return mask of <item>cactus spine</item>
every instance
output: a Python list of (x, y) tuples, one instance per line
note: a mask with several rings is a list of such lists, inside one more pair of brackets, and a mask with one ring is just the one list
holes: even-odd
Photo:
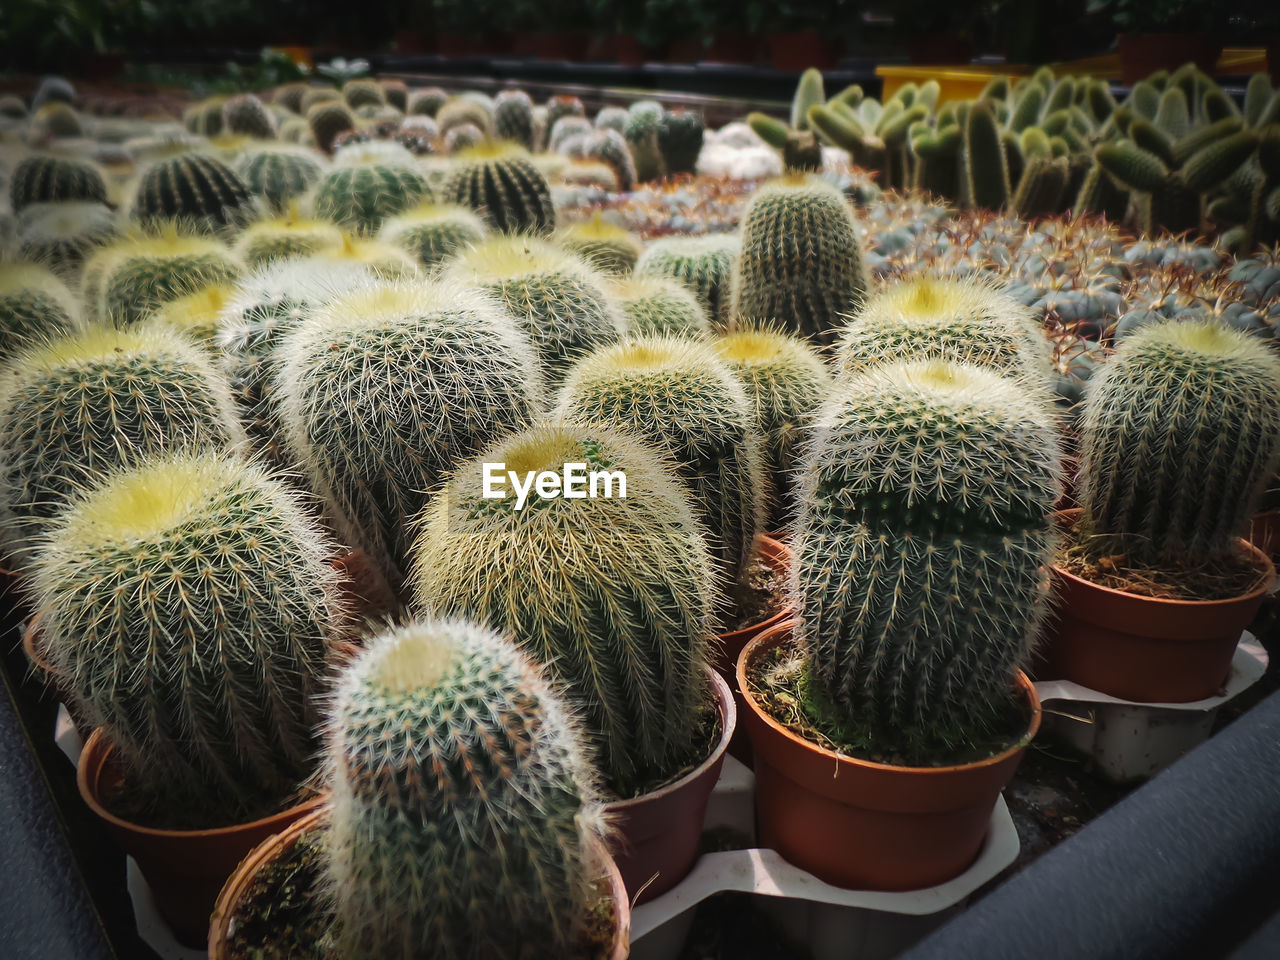
[(601, 271), (616, 276), (624, 276), (631, 273), (643, 249), (643, 243), (633, 234), (623, 228), (604, 220), (597, 214), (591, 220), (566, 226), (560, 233), (559, 242), (562, 247), (579, 256)]
[(375, 234), (388, 218), (419, 202), (432, 199), (431, 191), (424, 177), (406, 166), (387, 164), (338, 168), (328, 173), (317, 184), (313, 202), (316, 215), (366, 235)]
[(107, 206), (92, 202), (59, 202), (29, 205), (17, 222), (18, 255), (25, 260), (46, 265), (67, 281), (77, 279), (86, 258), (95, 250), (115, 237), (118, 231), (117, 218)]
[(753, 196), (742, 218), (741, 245), (733, 277), (733, 316), (769, 323), (782, 323), (792, 331), (823, 344), (830, 343), (842, 321), (841, 316), (868, 287), (868, 275), (851, 209), (838, 189), (812, 175), (794, 175), (761, 187)]
[(676, 281), (657, 277), (627, 278), (614, 283), (610, 291), (627, 321), (627, 335), (634, 337), (670, 335), (697, 340), (711, 337), (711, 328), (705, 309), (690, 290)]
[(6, 454), (0, 489), (0, 522), (9, 543), (27, 551), (29, 537), (77, 490), (115, 469), (165, 451), (225, 448), (243, 439), (226, 384), (206, 352), (175, 331), (151, 325), (127, 330), (93, 328), (27, 348), (8, 359), (0, 405), (0, 431)]
[(355, 115), (341, 100), (323, 100), (312, 105), (306, 112), (306, 119), (317, 147), (326, 154), (332, 152), (335, 139), (340, 135), (355, 128), (357, 123)]
[(272, 212), (279, 213), (285, 212), (292, 201), (306, 193), (321, 178), (322, 168), (314, 153), (306, 149), (275, 148), (258, 150), (244, 154), (236, 162), (235, 169), (253, 195), (263, 198)]
[(290, 451), (328, 501), (346, 541), (360, 545), (394, 584), (402, 583), (409, 543), (406, 527), (426, 505), (428, 491), (461, 459), (471, 455), (494, 435), (509, 430), (531, 415), (541, 390), (529, 346), (502, 308), (485, 296), (448, 282), (417, 285), (376, 285), (331, 302), (296, 327), (280, 347), (277, 383)]
[(15, 214), (20, 214), (28, 205), (51, 202), (86, 201), (98, 203), (107, 203), (106, 183), (100, 170), (91, 163), (78, 159), (36, 155), (22, 160), (13, 170), (9, 179), (10, 206)]
[(495, 137), (516, 143), (531, 152), (535, 147), (533, 111), (533, 103), (528, 94), (520, 90), (503, 90), (495, 97), (494, 122)]
[(347, 81), (343, 86), (341, 91), (343, 98), (349, 107), (354, 110), (366, 106), (381, 107), (387, 104), (385, 92), (379, 82), (370, 78), (358, 78)]
[(409, 210), (385, 222), (379, 237), (384, 242), (402, 249), (416, 258), (421, 266), (429, 270), (437, 268), (459, 255), (468, 248), (483, 241), (488, 232), (484, 221), (468, 208), (451, 204), (424, 204)]
[(341, 247), (343, 240), (342, 231), (335, 225), (326, 221), (307, 219), (290, 214), (278, 218), (259, 221), (247, 227), (237, 240), (234, 249), (248, 266), (255, 267), (272, 261), (296, 257), (304, 257)]
[(327, 765), (334, 791), (326, 835), (326, 880), (337, 910), (337, 952), (343, 956), (411, 957), (428, 955), (447, 960), (521, 956), (532, 943), (545, 955), (572, 956), (590, 910), (593, 872), (587, 840), (603, 831), (594, 772), (585, 758), (580, 729), (532, 660), (497, 633), (461, 620), (431, 620), (396, 628), (376, 638), (340, 678), (328, 731)]
[(555, 228), (555, 213), (546, 179), (531, 162), (527, 154), (519, 148), (499, 145), (478, 145), (458, 155), (458, 166), (447, 182), (443, 192), (447, 201), (470, 207), (477, 212), (493, 230), (509, 233), (549, 234)]
[(1049, 515), (1058, 494), (1059, 453), (1047, 404), (1020, 384), (978, 367), (926, 359), (873, 368), (822, 407), (801, 475), (792, 583), (813, 690), (806, 707), (813, 715), (857, 718), (875, 730), (877, 749), (886, 743), (936, 749), (957, 738), (984, 732), (1010, 698), (1016, 670), (1028, 660), (1047, 606), (1047, 576), (1054, 543)]
[(335, 550), (295, 496), (282, 483), (233, 456), (171, 454), (110, 475), (71, 503), (43, 538), (31, 575), (54, 668), (66, 675), (85, 714), (104, 727), (126, 767), (132, 798), (164, 820), (200, 827), (257, 818), (280, 808), (311, 770), (317, 745), (313, 734), (328, 645), (344, 623), (337, 573), (330, 564)]
[(224, 132), (234, 135), (243, 135), (258, 139), (271, 140), (277, 136), (277, 127), (275, 119), (264, 103), (254, 94), (246, 93), (231, 97), (222, 104), (222, 128)]
[(723, 328), (727, 322), (731, 297), (731, 278), (735, 259), (740, 252), (740, 239), (734, 234), (711, 234), (705, 236), (683, 237), (663, 237), (650, 242), (634, 267), (636, 277), (663, 277), (678, 281), (692, 291), (706, 310), (713, 326)]
[(728, 580), (738, 580), (746, 570), (762, 520), (762, 468), (758, 440), (750, 404), (742, 385), (709, 345), (670, 337), (650, 337), (602, 349), (582, 360), (569, 374), (559, 399), (558, 414), (612, 425), (664, 448), (675, 462), (678, 476), (693, 496), (695, 512), (705, 525), (720, 569)]
[(539, 239), (499, 236), (467, 251), (450, 266), (450, 275), (495, 297), (507, 310), (535, 348), (542, 376), (550, 387), (557, 385), (577, 358), (595, 348), (616, 341), (624, 332), (625, 322), (608, 298), (604, 280), (577, 258)]
[(665, 112), (657, 130), (658, 144), (667, 173), (693, 173), (703, 144), (705, 127), (702, 115), (690, 111), (676, 110)]
[(253, 216), (254, 203), (247, 186), (227, 165), (214, 157), (188, 153), (155, 162), (144, 171), (140, 179), (132, 208), (133, 218), (146, 223), (180, 218), (211, 227), (236, 226)]
[(79, 318), (79, 304), (73, 293), (59, 278), (49, 271), (35, 265), (20, 264), (0, 264), (0, 359), (6, 358), (32, 340), (58, 336), (71, 331)]
[(1275, 474), (1280, 453), (1280, 427), (1271, 411), (1280, 385), (1280, 362), (1259, 339), (1214, 322), (1173, 320), (1146, 327), (1125, 338), (1116, 352), (1091, 380), (1081, 428), (1081, 499), (1088, 528), (1116, 539), (1126, 556), (1156, 562), (1229, 553), (1246, 529), (1268, 480)]
[[(704, 667), (710, 635), (712, 565), (686, 494), (672, 478), (668, 464), (650, 448), (601, 424), (542, 423), (497, 443), (460, 467), (425, 515), (414, 556), (414, 597), (419, 608), (436, 614), (471, 617), (514, 636), (534, 660), (546, 664), (582, 716), (610, 790), (624, 798), (696, 761), (699, 710), (708, 697)], [(483, 463), (504, 463), (509, 471), (563, 470), (565, 463), (585, 463), (587, 471), (622, 471), (626, 478), (626, 497), (531, 499), (518, 511), (509, 486), (504, 499), (484, 499)]]
[(749, 330), (723, 335), (713, 344), (722, 359), (744, 387), (753, 413), (755, 430), (761, 441), (761, 454), (769, 504), (767, 529), (776, 530), (789, 524), (797, 507), (793, 487), (799, 464), (799, 451), (818, 409), (830, 390), (831, 376), (825, 364), (812, 347), (799, 339), (780, 332), (765, 330)]

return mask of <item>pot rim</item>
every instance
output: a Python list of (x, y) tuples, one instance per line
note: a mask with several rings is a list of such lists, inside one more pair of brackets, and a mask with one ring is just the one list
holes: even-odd
[[(784, 577), (788, 576), (793, 554), (793, 550), (789, 544), (767, 533), (757, 534), (756, 549), (762, 561), (776, 573)], [(784, 584), (781, 597), (783, 606), (764, 619), (746, 625), (732, 631), (718, 633), (715, 638), (722, 643), (736, 641), (745, 634), (754, 633), (787, 619), (793, 618), (795, 613), (795, 604)], [(769, 556), (765, 555), (765, 547), (769, 547)]]
[[(1267, 593), (1277, 575), (1276, 567), (1268, 555), (1245, 538), (1237, 537), (1236, 541), (1245, 551), (1261, 571), (1270, 571), (1270, 577), (1248, 593), (1216, 600), (1187, 600), (1153, 597), (1101, 585), (1070, 572), (1058, 564), (1056, 560), (1051, 563), (1053, 574), (1070, 583), (1083, 586), (1103, 594), (1154, 604), (1204, 610), (1251, 602)], [(1053, 518), (1060, 527), (1084, 513), (1080, 506), (1054, 512)]]
[[(227, 934), (234, 909), (243, 897), (249, 883), (266, 863), (277, 858), (306, 832), (328, 816), (331, 791), (325, 791), (317, 799), (321, 803), (316, 809), (279, 831), (268, 836), (246, 854), (229, 876), (219, 893), (210, 916), (208, 939), (208, 954), (211, 960), (228, 960)], [(629, 953), (631, 920), (630, 902), (620, 872), (603, 838), (593, 833), (586, 836), (585, 843), (601, 870), (601, 879), (607, 887), (607, 894), (614, 904), (613, 941), (609, 960), (625, 960)]]
[(299, 808), (318, 807), (324, 799), (323, 795), (310, 797), (273, 814), (253, 820), (210, 829), (187, 829), (183, 830), (149, 827), (126, 820), (108, 810), (99, 799), (97, 788), (100, 774), (90, 779), (91, 766), (103, 770), (117, 749), (103, 727), (96, 727), (84, 745), (76, 771), (76, 781), (81, 797), (94, 814), (114, 827), (132, 834), (155, 838), (181, 839), (210, 838), (229, 836), (250, 830), (268, 828), (275, 822), (294, 815)]
[(739, 689), (749, 709), (775, 733), (797, 745), (802, 746), (839, 764), (879, 772), (909, 775), (944, 776), (962, 771), (972, 771), (1001, 764), (1027, 748), (1039, 731), (1043, 714), (1042, 707), (1037, 690), (1025, 672), (1019, 668), (1016, 679), (1019, 689), (1024, 693), (1031, 712), (1026, 733), (1013, 744), (996, 755), (967, 763), (944, 766), (911, 766), (881, 763), (839, 753), (805, 738), (778, 721), (760, 706), (747, 681), (747, 670), (752, 661), (767, 647), (777, 646), (798, 625), (798, 621), (792, 620), (764, 631), (744, 647), (736, 666)]
[(736, 725), (737, 715), (734, 698), (725, 680), (709, 663), (704, 667), (716, 696), (721, 722), (721, 731), (718, 741), (703, 762), (682, 777), (655, 790), (630, 798), (605, 803), (607, 813), (624, 813), (634, 807), (667, 797), (683, 789), (706, 774), (713, 765), (720, 761), (727, 750)]

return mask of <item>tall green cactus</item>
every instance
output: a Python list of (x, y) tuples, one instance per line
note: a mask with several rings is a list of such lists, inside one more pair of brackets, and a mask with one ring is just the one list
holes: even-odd
[(382, 284), (359, 290), (321, 308), (294, 328), (279, 348), (276, 384), (290, 452), (327, 500), (344, 539), (363, 548), (394, 585), (402, 582), (409, 545), (408, 526), (427, 504), (429, 491), (456, 463), (532, 415), (541, 388), (532, 349), (504, 309), (483, 294), (444, 281), (413, 285)]
[(987, 729), (1011, 699), (1016, 668), (1026, 664), (1048, 605), (1047, 574), (1055, 546), (1050, 514), (1058, 494), (1059, 452), (1050, 407), (1020, 384), (978, 367), (926, 359), (873, 368), (823, 406), (801, 477), (792, 582), (812, 687), (807, 707), (814, 716), (857, 718), (875, 731), (878, 744), (937, 746)]
[(657, 131), (658, 146), (662, 156), (666, 173), (694, 173), (705, 135), (705, 125), (701, 113), (685, 110), (665, 111)]
[(1030, 311), (988, 282), (972, 278), (961, 279), (924, 275), (897, 282), (872, 295), (854, 312), (835, 350), (835, 361), (841, 371), (857, 373), (902, 360), (935, 359), (979, 365), (1008, 376), (1028, 378), (1043, 385), (1050, 372), (1050, 346)]
[(677, 464), (677, 474), (693, 496), (696, 513), (706, 526), (719, 568), (728, 580), (739, 580), (746, 572), (763, 519), (763, 478), (756, 424), (746, 391), (710, 345), (672, 337), (647, 337), (599, 350), (580, 361), (569, 373), (559, 399), (558, 415), (606, 423), (630, 432), (666, 450)]
[(628, 120), (623, 134), (633, 157), (637, 180), (643, 182), (656, 179), (666, 174), (665, 165), (658, 138), (664, 110), (660, 103), (650, 100), (632, 102), (628, 109)]
[(261, 469), (228, 455), (166, 455), (109, 475), (75, 499), (42, 536), (31, 574), (32, 594), (41, 609), (46, 648), (54, 669), (68, 678), (74, 699), (90, 720), (104, 728), (125, 767), (131, 802), (162, 822), (200, 828), (257, 818), (281, 807), (312, 770), (317, 746), (315, 730), (329, 644), (346, 624), (338, 574), (331, 562), (336, 550), (296, 495)]
[(32, 204), (51, 202), (86, 201), (101, 203), (107, 202), (107, 187), (102, 171), (95, 165), (84, 160), (69, 157), (34, 155), (24, 159), (14, 167), (9, 177), (10, 206), (16, 215)]
[(336, 905), (337, 953), (346, 957), (434, 956), (443, 960), (477, 960), (522, 956), (533, 943), (546, 956), (572, 956), (591, 914), (594, 870), (587, 841), (603, 831), (594, 769), (586, 759), (581, 729), (533, 661), (498, 633), (462, 620), (428, 620), (393, 629), (375, 638), (339, 679), (328, 729), (327, 765), (333, 788), (325, 840), (325, 884)]
[(710, 234), (703, 236), (678, 236), (662, 237), (649, 243), (637, 262), (634, 273), (638, 277), (656, 277), (676, 280), (693, 292), (706, 310), (714, 327), (723, 328), (728, 324), (731, 298), (731, 279), (735, 260), (741, 248), (741, 241), (736, 234)]
[(742, 216), (741, 245), (733, 275), (731, 316), (751, 321), (780, 324), (787, 329), (823, 344), (831, 342), (842, 323), (841, 316), (862, 296), (868, 285), (868, 275), (859, 235), (848, 203), (837, 188), (812, 175), (795, 174), (764, 185), (753, 195)]
[(514, 319), (536, 350), (541, 376), (549, 387), (557, 386), (572, 364), (591, 349), (616, 342), (625, 331), (625, 321), (608, 297), (605, 280), (578, 258), (545, 241), (524, 237), (495, 237), (466, 251), (447, 268), (450, 276), (494, 296)]
[(139, 180), (131, 211), (133, 218), (147, 224), (182, 219), (210, 228), (236, 226), (253, 217), (255, 204), (247, 186), (226, 164), (214, 157), (193, 153), (187, 153), (156, 161), (144, 170)]
[(1010, 197), (1010, 180), (1008, 160), (1000, 139), (999, 126), (989, 101), (979, 101), (970, 108), (964, 127), (963, 150), (963, 166), (969, 201), (973, 206), (999, 210), (1006, 206)]
[(814, 416), (831, 388), (831, 375), (821, 357), (804, 341), (781, 332), (766, 330), (748, 330), (723, 335), (713, 342), (715, 349), (743, 386), (753, 413), (755, 429), (761, 441), (761, 452), (768, 510), (767, 529), (778, 530), (793, 519), (797, 505), (794, 492), (800, 449), (811, 427)]
[[(549, 669), (583, 719), (610, 791), (625, 798), (697, 761), (699, 718), (709, 693), (704, 670), (711, 636), (712, 568), (708, 550), (685, 493), (671, 475), (669, 464), (647, 445), (598, 423), (538, 425), (498, 442), (456, 469), (447, 487), (427, 510), (415, 549), (413, 579), (415, 603), (425, 612), (473, 618), (515, 637), (526, 652)], [(564, 471), (566, 463), (584, 463), (586, 472), (622, 472), (626, 490), (601, 486), (597, 497), (546, 499), (534, 496), (519, 509), (510, 483), (496, 499), (485, 497), (484, 463), (503, 463), (508, 471)]]
[(443, 192), (444, 200), (473, 208), (495, 231), (511, 233), (549, 234), (555, 228), (555, 213), (546, 179), (530, 161), (528, 154), (520, 148), (501, 145), (478, 145), (459, 154), (457, 167), (447, 180)]
[(1081, 428), (1080, 502), (1085, 509), (1085, 524), (1096, 533), (1114, 537), (1126, 556), (1156, 561), (1195, 559), (1228, 553), (1246, 529), (1267, 482), (1275, 475), (1280, 456), (1280, 422), (1274, 417), (1274, 402), (1280, 388), (1280, 362), (1259, 339), (1211, 321), (1170, 321), (1146, 327), (1127, 337), (1090, 382)]
[(112, 470), (166, 450), (224, 448), (243, 440), (226, 383), (204, 351), (175, 331), (155, 326), (122, 330), (105, 327), (91, 328), (24, 349), (7, 360), (3, 393), (0, 397), (0, 438), (6, 454), (0, 481), (0, 525), (11, 548), (28, 549), (28, 539), (76, 491)]
[(316, 185), (312, 203), (317, 216), (366, 235), (376, 234), (387, 219), (418, 203), (432, 199), (432, 192), (425, 178), (410, 166), (386, 163), (344, 167), (333, 170), (322, 177)]
[(33, 264), (0, 264), (0, 359), (8, 357), (31, 341), (57, 337), (70, 331), (80, 319), (79, 302), (70, 289), (52, 272)]

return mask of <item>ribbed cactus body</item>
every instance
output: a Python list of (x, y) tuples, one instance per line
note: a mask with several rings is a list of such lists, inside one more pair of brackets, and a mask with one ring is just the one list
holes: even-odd
[(830, 343), (842, 321), (841, 316), (867, 288), (868, 278), (860, 241), (850, 208), (839, 189), (813, 176), (797, 175), (763, 186), (753, 196), (742, 217), (741, 246), (733, 277), (732, 315), (754, 321), (782, 324), (785, 328), (820, 343)]
[(702, 147), (705, 133), (705, 125), (701, 115), (692, 111), (676, 110), (666, 112), (658, 126), (657, 135), (659, 147), (667, 173), (693, 173)]
[(375, 234), (388, 218), (421, 201), (431, 199), (431, 190), (423, 176), (406, 166), (378, 164), (336, 169), (325, 175), (317, 185), (313, 200), (316, 215), (364, 234)]
[(132, 207), (133, 219), (148, 222), (182, 219), (213, 227), (237, 225), (250, 218), (254, 211), (253, 198), (244, 182), (223, 162), (211, 156), (189, 153), (155, 162), (142, 173)]
[(0, 264), (0, 359), (10, 356), (31, 341), (58, 336), (71, 330), (79, 318), (79, 305), (74, 294), (58, 277), (46, 269), (30, 264)]
[(493, 136), (493, 118), (489, 110), (483, 105), (468, 99), (454, 98), (440, 107), (435, 116), (441, 136), (446, 136), (451, 129), (470, 124), (480, 130), (484, 137)]
[(1085, 523), (1096, 533), (1114, 536), (1126, 555), (1158, 561), (1228, 553), (1245, 530), (1268, 480), (1275, 474), (1280, 453), (1280, 426), (1272, 412), (1280, 383), (1280, 363), (1259, 339), (1216, 323), (1173, 320), (1143, 328), (1127, 337), (1091, 380), (1081, 428), (1081, 503), (1086, 512)]
[(822, 407), (801, 478), (792, 580), (810, 673), (821, 694), (844, 714), (884, 731), (896, 743), (941, 741), (984, 730), (1010, 699), (1016, 669), (1027, 662), (1047, 607), (1047, 575), (1054, 544), (1049, 515), (1058, 494), (1058, 448), (1046, 404), (1017, 384), (979, 367), (918, 360), (872, 369)]
[(92, 202), (57, 202), (31, 205), (25, 209), (17, 224), (18, 255), (23, 259), (46, 265), (66, 280), (77, 279), (86, 258), (94, 251), (111, 240), (119, 232), (116, 215), (104, 204)]
[(457, 463), (531, 415), (540, 390), (530, 348), (510, 317), (491, 299), (452, 283), (409, 285), (380, 285), (356, 292), (324, 307), (297, 327), (281, 346), (277, 382), (290, 450), (328, 500), (345, 539), (364, 548), (394, 584), (402, 581), (409, 544), (408, 526), (425, 506), (428, 492)]
[(577, 359), (597, 347), (613, 343), (624, 333), (625, 322), (608, 298), (604, 280), (580, 260), (543, 241), (517, 237), (499, 237), (470, 249), (450, 266), (450, 275), (493, 296), (505, 307), (534, 347), (542, 376), (548, 386), (556, 386)]
[(963, 161), (969, 205), (994, 210), (1003, 209), (1010, 199), (1010, 178), (1006, 154), (1001, 144), (999, 127), (989, 101), (980, 101), (969, 110), (964, 126)]
[(0, 403), (0, 433), (6, 450), (0, 511), (8, 544), (27, 550), (29, 537), (75, 492), (113, 470), (169, 450), (223, 448), (242, 439), (225, 380), (217, 371), (207, 353), (177, 332), (154, 326), (123, 331), (96, 327), (23, 350), (7, 360), (6, 381)]
[(412, 90), (409, 95), (407, 112), (411, 115), (422, 115), (435, 117), (440, 109), (448, 100), (448, 95), (441, 87), (427, 87)]
[(357, 118), (341, 100), (333, 99), (321, 101), (312, 105), (306, 112), (306, 118), (316, 145), (322, 151), (328, 153), (332, 151), (335, 139), (340, 135), (355, 128)]
[(92, 163), (72, 158), (36, 155), (28, 157), (17, 164), (9, 178), (9, 190), (10, 204), (14, 213), (19, 214), (31, 204), (50, 202), (86, 201), (103, 203), (107, 202), (107, 187), (101, 171)]
[(467, 206), (476, 211), (493, 230), (510, 233), (548, 234), (555, 228), (555, 213), (546, 179), (531, 162), (527, 154), (516, 148), (478, 146), (459, 155), (457, 168), (448, 179), (443, 191), (444, 198), (449, 202)]
[(584, 756), (581, 732), (533, 661), (500, 635), (462, 620), (429, 620), (394, 629), (374, 639), (339, 680), (328, 736), (327, 764), (334, 792), (326, 832), (326, 884), (337, 910), (337, 953), (347, 957), (405, 958), (427, 956), (450, 960), (483, 960), (524, 955), (533, 943), (544, 956), (572, 956), (591, 907), (593, 869), (586, 841), (600, 830), (594, 773)]
[[(686, 494), (671, 477), (668, 465), (651, 448), (602, 424), (542, 424), (498, 442), (459, 467), (426, 514), (415, 550), (413, 580), (415, 602), (424, 612), (473, 618), (514, 636), (525, 651), (549, 669), (583, 719), (610, 789), (626, 797), (653, 780), (665, 779), (696, 758), (699, 709), (706, 701), (705, 663), (710, 635), (712, 565)], [(484, 498), (483, 463), (505, 463), (510, 471), (564, 470), (564, 463), (583, 463), (590, 471), (623, 471), (627, 496), (584, 498), (530, 499), (519, 511), (509, 483), (503, 499)]]
[(348, 106), (353, 109), (369, 106), (379, 107), (386, 104), (386, 96), (379, 82), (371, 78), (358, 78), (347, 81), (342, 87), (341, 93)]
[(30, 118), (30, 130), (38, 136), (54, 138), (78, 138), (84, 136), (85, 130), (83, 121), (79, 113), (67, 103), (59, 102), (50, 102), (36, 109)]
[(705, 308), (688, 288), (674, 280), (657, 277), (627, 278), (614, 284), (610, 291), (627, 321), (627, 335), (634, 337), (669, 335), (698, 340), (710, 337), (711, 327)]
[(414, 257), (424, 269), (433, 270), (460, 255), (470, 247), (483, 241), (488, 232), (485, 222), (469, 208), (451, 204), (429, 204), (413, 208), (386, 222), (379, 235), (382, 241), (402, 249)]
[(720, 328), (727, 324), (731, 296), (731, 278), (735, 261), (740, 249), (740, 238), (733, 234), (711, 234), (694, 237), (663, 237), (649, 243), (636, 264), (635, 273), (636, 277), (663, 277), (679, 281), (697, 296), (715, 327)]
[(636, 170), (631, 152), (623, 136), (614, 130), (593, 128), (588, 123), (587, 130), (581, 138), (570, 138), (562, 144), (562, 151), (573, 157), (596, 160), (610, 167), (616, 176), (617, 190), (628, 192), (634, 189), (636, 181)]
[(228, 134), (248, 136), (257, 139), (273, 140), (277, 134), (277, 126), (274, 116), (264, 103), (253, 93), (244, 93), (229, 98), (222, 104), (223, 131)]
[(580, 361), (570, 372), (559, 398), (558, 415), (610, 424), (665, 449), (676, 464), (677, 474), (692, 495), (697, 516), (706, 526), (712, 550), (726, 579), (737, 579), (745, 573), (763, 517), (763, 481), (758, 436), (746, 390), (709, 345), (671, 337), (649, 337), (602, 349)]
[(271, 100), (273, 104), (282, 106), (291, 113), (300, 114), (304, 113), (303, 100), (312, 88), (304, 82), (294, 82), (281, 85), (273, 90)]
[(446, 153), (453, 154), (461, 153), (483, 145), (487, 141), (482, 129), (474, 124), (466, 123), (452, 126), (442, 138), (443, 145)]
[(598, 111), (593, 121), (593, 125), (598, 129), (613, 129), (625, 135), (628, 118), (628, 112), (625, 108), (614, 106), (605, 106)]
[(307, 257), (328, 249), (339, 248), (343, 242), (343, 234), (339, 227), (330, 222), (286, 215), (278, 218), (259, 221), (247, 227), (237, 239), (234, 250), (250, 268), (274, 261), (296, 257)]
[(378, 81), (386, 102), (390, 106), (396, 109), (402, 113), (407, 112), (409, 90), (406, 84), (399, 80), (389, 79)]
[(659, 178), (666, 172), (658, 137), (664, 111), (661, 105), (654, 100), (633, 102), (628, 109), (629, 118), (624, 134), (634, 159), (637, 180), (643, 182)]
[(598, 269), (608, 274), (619, 276), (630, 275), (644, 247), (639, 238), (625, 229), (602, 219), (598, 216), (589, 221), (569, 225), (562, 230), (558, 238), (561, 246), (584, 259)]
[(546, 127), (548, 131), (554, 129), (556, 122), (565, 117), (585, 117), (585, 109), (581, 100), (575, 96), (569, 95), (554, 95), (548, 101), (546, 107)]
[(341, 245), (336, 247), (327, 247), (308, 259), (317, 264), (331, 263), (344, 267), (351, 265), (362, 266), (378, 278), (389, 281), (411, 280), (420, 274), (414, 257), (401, 248), (374, 239), (355, 237), (344, 233)]
[(762, 475), (766, 486), (768, 509), (768, 529), (776, 530), (793, 519), (797, 506), (793, 488), (799, 465), (799, 452), (811, 428), (817, 410), (831, 390), (831, 374), (822, 359), (806, 342), (784, 333), (764, 330), (749, 330), (723, 335), (713, 342), (716, 351), (743, 386), (754, 417), (754, 426), (761, 443)]
[(548, 151), (569, 154), (568, 144), (575, 142), (579, 144), (588, 136), (595, 131), (594, 126), (583, 116), (570, 115), (560, 117), (549, 130), (548, 139)]
[(42, 538), (32, 573), (33, 594), (40, 602), (46, 649), (87, 717), (103, 726), (126, 768), (132, 799), (147, 802), (170, 819), (201, 826), (263, 816), (282, 805), (312, 770), (316, 749), (317, 695), (321, 694), (328, 644), (343, 624), (337, 571), (330, 565), (335, 548), (285, 485), (231, 455), (166, 455), (110, 476), (72, 502)]
[(894, 283), (868, 298), (852, 315), (835, 349), (837, 368), (846, 373), (858, 373), (897, 361), (934, 359), (978, 365), (1004, 375), (1045, 382), (1050, 372), (1049, 344), (1029, 310), (998, 289), (981, 280), (921, 276)]
[(265, 200), (270, 210), (279, 213), (286, 211), (291, 201), (302, 196), (320, 179), (323, 169), (313, 151), (300, 149), (264, 149), (245, 153), (236, 162), (235, 169), (252, 194)]
[[(152, 236), (125, 240), (99, 251), (86, 266), (85, 298), (94, 305), (94, 316), (124, 324), (133, 323), (144, 318), (162, 304), (213, 284), (234, 282), (242, 271), (241, 263), (226, 246), (214, 240), (180, 235), (171, 230)], [(93, 286), (87, 282), (91, 271), (98, 273)]]
[(175, 330), (216, 355), (216, 338), (219, 332), (222, 314), (236, 289), (230, 285), (212, 285), (196, 292), (165, 303), (150, 316), (149, 322)]
[(528, 94), (521, 90), (503, 90), (495, 97), (494, 122), (494, 134), (498, 139), (515, 142), (527, 150), (533, 150), (536, 146), (534, 138), (533, 103)]
[(300, 112), (304, 115), (308, 114), (311, 108), (317, 104), (322, 103), (340, 102), (345, 108), (345, 104), (340, 91), (330, 86), (311, 86), (300, 100)]

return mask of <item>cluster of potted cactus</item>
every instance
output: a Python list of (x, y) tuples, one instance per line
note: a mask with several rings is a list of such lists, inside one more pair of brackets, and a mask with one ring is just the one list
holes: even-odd
[[(781, 175), (743, 191), (736, 231), (648, 237), (627, 229), (622, 207), (648, 182), (697, 186), (702, 120), (648, 100), (587, 115), (577, 99), (459, 93), (368, 79), (200, 102), (170, 126), (87, 118), (50, 138), (52, 117), (9, 114), (1, 133), (29, 138), (17, 157), (0, 152), (14, 218), (0, 279), (0, 529), (31, 610), (27, 649), (88, 735), (78, 774), (84, 799), (143, 868), (174, 930), (226, 960), (265, 956), (626, 956), (629, 906), (671, 890), (693, 867), (708, 800), (741, 713), (754, 760), (760, 841), (825, 881), (851, 888), (910, 890), (950, 880), (974, 862), (997, 798), (1040, 725), (1032, 673), (1140, 701), (1195, 699), (1215, 690), (1275, 568), (1240, 540), (1280, 462), (1280, 429), (1269, 411), (1280, 388), (1271, 330), (1280, 313), (1275, 252), (1231, 259), (1268, 235), (1279, 95), (1254, 83), (1242, 112), (1192, 67), (1113, 99), (1105, 84), (1043, 74), (941, 107), (927, 85), (880, 104), (851, 90), (828, 100), (814, 74), (803, 79), (789, 125), (760, 116), (716, 136), (780, 148)], [(532, 482), (574, 464), (622, 480), (618, 495), (576, 496)], [(1234, 225), (1217, 249), (1160, 232), (1202, 222)], [(1102, 219), (1056, 217), (1069, 207), (1116, 212), (1151, 234), (1139, 241)], [(297, 923), (262, 924), (265, 907), (284, 893)], [(879, 172), (884, 195), (856, 180), (848, 160)], [(771, 598), (752, 605), (762, 568), (777, 581)], [(589, 216), (569, 215), (584, 193), (601, 199)], [(492, 467), (531, 484), (492, 485)]]

